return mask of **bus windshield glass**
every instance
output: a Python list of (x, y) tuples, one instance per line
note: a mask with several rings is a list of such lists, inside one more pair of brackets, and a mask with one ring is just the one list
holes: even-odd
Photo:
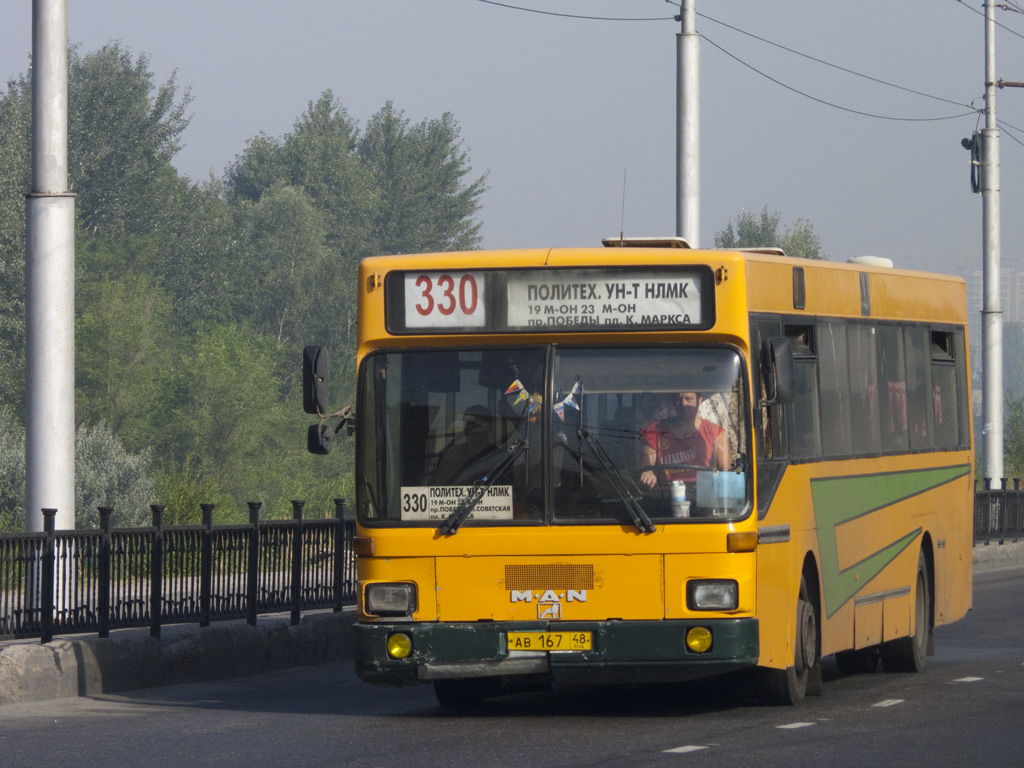
[(560, 346), (522, 348), (382, 351), (367, 357), (361, 369), (358, 456), (363, 481), (358, 491), (358, 514), (365, 524), (439, 527), (445, 534), (462, 525), (619, 524), (651, 531), (656, 524), (737, 520), (749, 513), (748, 414), (743, 360), (734, 348), (723, 346), (580, 347)]

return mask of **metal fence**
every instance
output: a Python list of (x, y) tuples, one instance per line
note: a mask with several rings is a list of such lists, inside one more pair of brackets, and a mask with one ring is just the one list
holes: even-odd
[(244, 618), (254, 625), (259, 614), (291, 612), (291, 624), (298, 624), (303, 609), (338, 609), (355, 601), (355, 569), (351, 546), (355, 522), (345, 519), (345, 500), (335, 499), (335, 518), (303, 519), (304, 502), (293, 501), (293, 519), (265, 521), (259, 519), (260, 503), (249, 503), (249, 524), (213, 526), (213, 504), (202, 504), (202, 526), (163, 526), (163, 506), (152, 505), (153, 523), (150, 527), (110, 529), (111, 508), (100, 507), (100, 529), (54, 531), (55, 510), (44, 509), (44, 532), (0, 534), (0, 639), (40, 637), (46, 643), (56, 634), (95, 632), (106, 638), (111, 629), (148, 626), (152, 637), (159, 637), (162, 624), (196, 622), (205, 627), (215, 620)]
[(1020, 488), (1021, 478), (1012, 479), (1002, 478), (1001, 489), (992, 489), (990, 479), (985, 478), (985, 489), (976, 492), (974, 510), (974, 540), (976, 544), (980, 543), (987, 544), (995, 542), (1001, 544), (1010, 541), (1015, 542), (1024, 537), (1024, 490)]

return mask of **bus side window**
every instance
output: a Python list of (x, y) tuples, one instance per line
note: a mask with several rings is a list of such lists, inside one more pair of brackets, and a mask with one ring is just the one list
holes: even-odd
[(957, 362), (954, 335), (950, 333), (932, 330), (931, 335), (931, 358), (930, 363), (932, 378), (932, 401), (935, 442), (936, 447), (949, 449), (958, 447), (960, 430), (959, 419), (959, 398), (957, 386)]
[[(777, 455), (777, 448), (781, 446), (780, 427), (782, 406), (766, 406), (761, 404), (767, 397), (759, 363), (752, 364), (753, 380), (755, 440), (755, 454), (758, 459), (767, 460), (782, 457)], [(781, 323), (777, 320), (758, 320), (751, 323), (751, 348), (755, 357), (763, 339), (781, 336)]]
[(854, 454), (863, 456), (879, 454), (881, 450), (881, 440), (879, 424), (876, 341), (876, 330), (873, 325), (862, 323), (852, 323), (847, 326), (847, 343), (851, 397), (851, 422)]
[(820, 322), (817, 328), (819, 341), (818, 352), (821, 395), (821, 411), (823, 456), (848, 456), (852, 454), (853, 448), (850, 419), (850, 378), (848, 370), (847, 336), (845, 323), (837, 322)]
[(895, 452), (906, 451), (909, 446), (908, 434), (907, 385), (903, 336), (898, 327), (881, 325), (877, 329), (878, 341), (877, 346), (879, 383), (884, 388), (879, 399), (882, 433), (882, 447), (885, 452)]
[(904, 338), (906, 354), (906, 371), (908, 422), (911, 451), (930, 449), (934, 444), (934, 417), (932, 401), (932, 368), (930, 364), (930, 333), (927, 327), (916, 326), (904, 328)]
[(785, 334), (792, 344), (796, 385), (796, 399), (787, 411), (787, 452), (790, 457), (796, 459), (821, 457), (821, 436), (819, 414), (818, 361), (815, 351), (814, 327), (809, 325), (786, 325)]

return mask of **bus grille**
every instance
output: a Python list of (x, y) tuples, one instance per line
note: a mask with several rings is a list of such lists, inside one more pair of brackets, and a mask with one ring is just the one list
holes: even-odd
[(505, 589), (510, 590), (539, 590), (594, 589), (594, 572), (593, 565), (585, 564), (543, 564), (541, 565), (505, 565)]

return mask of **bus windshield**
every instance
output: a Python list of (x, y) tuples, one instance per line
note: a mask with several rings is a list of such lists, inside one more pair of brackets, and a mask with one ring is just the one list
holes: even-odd
[(362, 480), (358, 494), (358, 515), (365, 524), (439, 527), (442, 533), (452, 533), (459, 525), (618, 524), (652, 531), (657, 523), (731, 521), (749, 514), (748, 413), (743, 361), (737, 350), (726, 346), (574, 347), (557, 345), (516, 348), (382, 351), (366, 357), (361, 370), (358, 458)]

